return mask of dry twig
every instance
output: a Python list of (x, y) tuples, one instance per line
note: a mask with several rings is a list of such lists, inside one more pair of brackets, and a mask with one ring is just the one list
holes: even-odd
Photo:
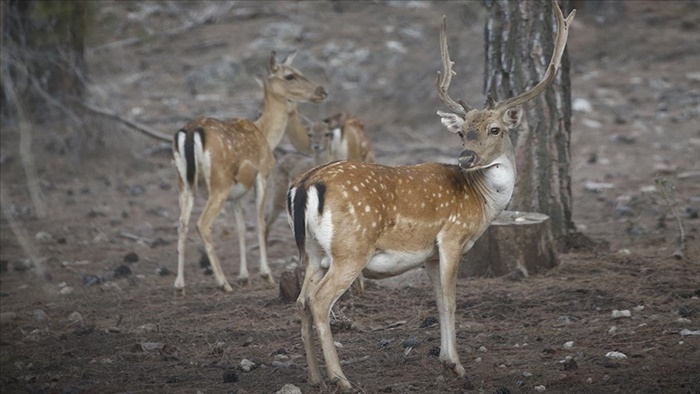
[(664, 198), (672, 216), (676, 219), (678, 235), (676, 239), (677, 243), (677, 249), (673, 252), (673, 257), (680, 260), (685, 258), (685, 252), (686, 236), (683, 224), (676, 209), (675, 199), (673, 195), (673, 184), (667, 179), (663, 177), (657, 177), (656, 182), (658, 189), (658, 193)]

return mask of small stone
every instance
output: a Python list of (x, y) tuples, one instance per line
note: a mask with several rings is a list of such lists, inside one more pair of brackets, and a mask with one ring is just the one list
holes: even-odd
[(242, 359), (239, 365), (241, 370), (245, 372), (248, 372), (256, 367), (257, 365), (253, 362), (247, 359)]
[(81, 314), (79, 312), (75, 311), (68, 316), (68, 320), (72, 322), (77, 322), (82, 320), (83, 318)]
[(617, 327), (615, 326), (613, 326), (608, 330), (608, 334), (613, 334), (617, 331)]
[(627, 357), (624, 353), (616, 351), (612, 351), (607, 353), (606, 353), (605, 357), (615, 360), (617, 360), (626, 359)]
[(129, 252), (124, 256), (123, 261), (126, 263), (136, 263), (140, 260), (139, 255), (134, 252)]
[(609, 189), (613, 189), (615, 186), (611, 183), (607, 183), (597, 182), (588, 181), (584, 183), (584, 189), (587, 191), (595, 193), (600, 193), (604, 191)]
[(633, 308), (634, 311), (639, 312), (643, 311), (645, 308), (645, 306), (643, 305), (638, 305)]
[(420, 328), (425, 328), (434, 326), (434, 325), (438, 324), (438, 320), (434, 317), (433, 316), (429, 316), (422, 321), (420, 325)]
[(524, 371), (523, 374), (524, 377), (531, 377), (532, 375), (532, 373), (527, 371)]
[(574, 341), (568, 341), (564, 343), (563, 346), (564, 349), (571, 349), (573, 347), (574, 343)]
[(478, 358), (475, 358), (474, 362), (479, 363), (480, 363), (482, 362), (482, 358), (480, 357), (476, 357)]
[(290, 357), (284, 354), (275, 354), (273, 358), (274, 361), (286, 362), (290, 360)]
[(413, 337), (407, 339), (402, 342), (402, 346), (405, 348), (413, 348), (417, 347), (420, 343), (420, 342), (417, 338)]
[(478, 352), (484, 353), (487, 352), (487, 348), (485, 346), (481, 346), (478, 348)]
[(17, 317), (17, 313), (12, 311), (7, 311), (9, 312), (4, 312), (0, 313), (0, 325), (4, 325), (11, 322), (11, 321), (16, 319)]
[(224, 372), (223, 377), (223, 382), (226, 383), (233, 383), (238, 381), (239, 379), (237, 374), (235, 370), (232, 370)]
[(302, 392), (300, 388), (292, 384), (285, 384), (282, 388), (275, 393), (276, 394), (302, 394)]
[(47, 232), (43, 231), (40, 231), (35, 234), (35, 239), (40, 242), (48, 242), (53, 241), (53, 239), (52, 235)]
[(700, 335), (700, 330), (698, 330), (692, 331), (688, 329), (684, 329), (680, 331), (680, 335), (683, 336), (695, 336)]
[(612, 319), (629, 318), (631, 317), (631, 312), (628, 310), (613, 310), (611, 315)]
[(691, 320), (687, 318), (679, 317), (676, 321), (676, 322), (684, 324), (690, 323), (692, 322)]
[(247, 347), (251, 345), (253, 342), (253, 337), (249, 337), (243, 342), (242, 346), (245, 347)]
[(580, 98), (575, 98), (572, 104), (572, 108), (573, 110), (578, 112), (589, 113), (593, 111), (593, 107), (590, 101), (586, 99), (582, 98), (578, 97)]
[(131, 275), (132, 273), (131, 269), (126, 265), (121, 265), (116, 268), (115, 268), (113, 272), (114, 278), (127, 277)]
[(64, 287), (58, 292), (63, 295), (67, 295), (72, 293), (74, 289), (72, 287), (68, 286)]
[(102, 280), (99, 276), (95, 275), (88, 274), (83, 276), (83, 285), (86, 286), (90, 286), (94, 285), (99, 284), (103, 281)]
[(689, 318), (695, 313), (694, 309), (686, 305), (682, 305), (684, 306), (679, 307), (678, 313), (681, 317), (685, 318)]
[(167, 276), (172, 275), (172, 273), (168, 268), (164, 267), (161, 267), (157, 269), (156, 272), (159, 276)]
[(47, 320), (48, 318), (48, 316), (45, 311), (44, 311), (40, 309), (37, 309), (32, 311), (32, 316), (33, 316), (35, 320), (42, 321)]
[(546, 387), (543, 385), (538, 385), (534, 387), (535, 391), (540, 393), (546, 391)]

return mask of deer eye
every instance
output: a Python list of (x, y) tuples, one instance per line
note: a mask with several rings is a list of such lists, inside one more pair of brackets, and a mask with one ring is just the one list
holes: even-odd
[(464, 133), (462, 131), (458, 131), (457, 133), (460, 138), (464, 138)]
[(325, 133), (326, 138), (327, 137), (330, 137), (331, 135), (331, 133)]
[(493, 127), (488, 131), (493, 135), (498, 135), (500, 133), (501, 129), (498, 127)]
[(290, 81), (295, 79), (297, 77), (293, 74), (289, 74), (284, 77), (285, 79)]

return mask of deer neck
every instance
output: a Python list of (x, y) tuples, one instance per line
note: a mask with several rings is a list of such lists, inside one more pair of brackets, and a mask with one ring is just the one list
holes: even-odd
[(274, 150), (279, 144), (283, 136), (289, 118), (287, 101), (285, 97), (274, 94), (269, 86), (268, 82), (264, 81), (264, 105), (262, 114), (254, 123), (264, 135), (271, 149)]
[(483, 197), (486, 204), (486, 215), (489, 223), (504, 210), (510, 201), (512, 196), (517, 175), (513, 149), (508, 149), (500, 156), (493, 161), (491, 165), (475, 172), (473, 180), (477, 187), (476, 188)]

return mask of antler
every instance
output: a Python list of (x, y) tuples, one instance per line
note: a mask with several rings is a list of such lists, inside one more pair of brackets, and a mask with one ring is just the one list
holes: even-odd
[(438, 94), (442, 102), (451, 110), (463, 116), (473, 109), (461, 100), (455, 102), (447, 93), (451, 80), (452, 76), (456, 74), (452, 69), (453, 62), (450, 60), (448, 50), (446, 36), (446, 16), (443, 15), (441, 24), (440, 39), (441, 54), (444, 76), (438, 70), (437, 75), (437, 80), (436, 82)]
[(542, 93), (554, 80), (554, 78), (560, 66), (560, 62), (566, 45), (570, 26), (576, 14), (576, 10), (572, 10), (568, 17), (565, 19), (561, 10), (556, 0), (551, 0), (557, 16), (557, 36), (555, 42), (555, 46), (550, 63), (542, 80), (531, 89), (515, 97), (499, 102), (492, 102), (489, 99), (489, 107), (497, 111), (502, 111), (524, 103), (532, 99)]

